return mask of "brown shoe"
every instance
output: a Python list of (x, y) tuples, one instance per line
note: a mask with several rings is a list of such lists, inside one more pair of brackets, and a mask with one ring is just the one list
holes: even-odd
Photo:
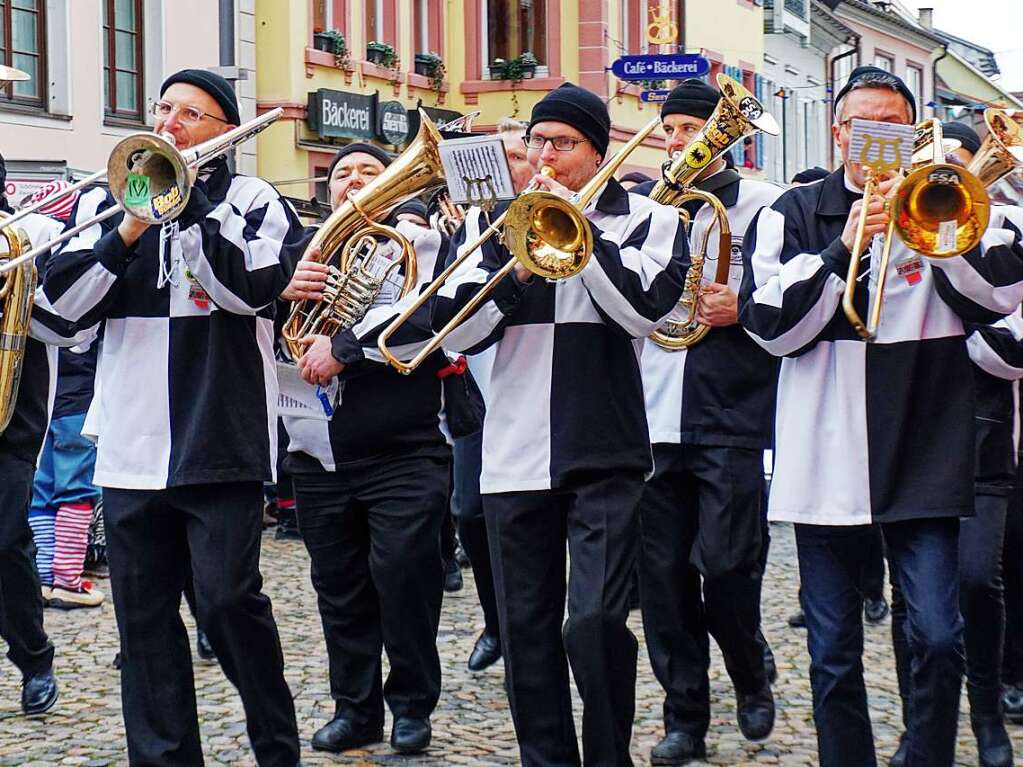
[(97, 607), (101, 605), (105, 597), (102, 591), (92, 586), (90, 582), (84, 580), (78, 590), (72, 590), (57, 586), (53, 587), (48, 605), (53, 608), (68, 610), (73, 609)]

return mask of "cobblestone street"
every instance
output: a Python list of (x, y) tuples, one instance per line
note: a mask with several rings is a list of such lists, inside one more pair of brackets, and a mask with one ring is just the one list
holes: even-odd
[[(270, 533), (264, 537), (263, 570), (284, 644), (288, 681), (295, 696), (306, 764), (517, 764), (517, 748), (502, 686), (501, 664), (476, 677), (469, 673), (464, 664), (481, 625), (470, 572), (466, 571), (466, 589), (446, 596), (439, 635), (445, 687), (433, 720), (434, 742), (427, 756), (401, 760), (385, 745), (335, 758), (314, 752), (308, 745), (311, 735), (334, 711), (327, 693), (325, 652), (304, 547), (299, 543), (274, 541)], [(118, 673), (109, 664), (117, 649), (113, 610), (108, 601), (99, 612), (46, 610), (46, 624), (56, 646), (61, 698), (53, 712), (43, 718), (25, 719), (18, 710), (20, 677), (6, 660), (0, 673), (0, 764), (63, 765), (103, 765), (126, 763), (120, 707)], [(776, 526), (764, 599), (764, 629), (778, 659), (779, 677), (775, 690), (779, 710), (773, 736), (763, 744), (747, 744), (735, 726), (733, 692), (716, 653), (712, 670), (713, 717), (708, 741), (709, 765), (766, 764), (811, 765), (816, 762), (804, 632), (790, 629), (784, 621), (795, 605), (795, 558), (791, 528)], [(198, 664), (195, 669), (207, 764), (251, 764), (240, 700), (215, 664)], [(896, 745), (899, 728), (899, 706), (890, 642), (890, 619), (881, 626), (867, 628), (867, 673), (878, 752), (885, 764)], [(643, 650), (640, 614), (634, 611), (631, 622), (641, 647), (633, 753), (637, 764), (647, 764), (649, 751), (661, 734), (660, 712), (661, 696)], [(960, 721), (959, 765), (976, 765), (976, 754), (965, 711)], [(1023, 755), (1023, 728), (1011, 728), (1017, 754)]]

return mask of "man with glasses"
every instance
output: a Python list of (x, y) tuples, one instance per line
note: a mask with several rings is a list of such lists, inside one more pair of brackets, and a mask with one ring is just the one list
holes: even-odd
[[(753, 216), (780, 196), (782, 189), (766, 182), (744, 179), (721, 158), (711, 163), (696, 181), (696, 187), (717, 197), (725, 208), (732, 231), (729, 276), (724, 284), (715, 283), (719, 236), (712, 207), (695, 202), (685, 205), (692, 218), (690, 247), (699, 245), (711, 225), (696, 320), (713, 328), (704, 339), (689, 349), (668, 350), (647, 339), (642, 356), (643, 382), (655, 470), (644, 489), (640, 509), (641, 547), (639, 561), (641, 603), (647, 647), (654, 672), (665, 692), (664, 711), (665, 736), (650, 753), (654, 765), (675, 765), (706, 756), (704, 740), (710, 723), (709, 634), (718, 642), (735, 689), (739, 729), (750, 741), (766, 739), (773, 727), (774, 705), (764, 658), (766, 645), (760, 633), (760, 589), (766, 556), (761, 509), (764, 494), (763, 451), (770, 447), (777, 361), (750, 339), (737, 320), (737, 293), (742, 277), (741, 238)], [(661, 108), (668, 157), (684, 150), (703, 127), (721, 99), (719, 91), (700, 80), (690, 78), (674, 88)]]
[[(853, 118), (912, 125), (916, 119), (914, 96), (899, 78), (871, 66), (855, 69), (836, 99), (833, 135), (841, 149), (844, 165), (821, 182), (792, 189), (759, 213), (746, 234), (739, 320), (759, 344), (782, 359), (778, 387), (774, 468), (769, 506), (770, 519), (794, 523), (811, 662), (810, 673), (821, 767), (870, 767), (877, 764), (863, 678), (863, 580), (873, 523), (881, 523), (892, 575), (905, 594), (912, 691), (907, 704), (908, 766), (950, 767), (954, 762), (963, 661), (962, 622), (959, 612), (958, 548), (959, 517), (973, 515), (974, 405), (971, 365), (964, 340), (964, 321), (989, 322), (1016, 309), (1023, 293), (1023, 223), (1016, 209), (993, 209), (991, 226), (978, 247), (960, 256), (932, 260), (909, 250), (900, 239), (892, 244), (882, 320), (876, 339), (868, 345), (855, 331), (840, 308), (850, 257), (863, 261), (854, 304), (863, 315), (874, 287), (888, 218), (885, 203), (899, 179), (887, 179), (871, 199), (861, 200), (865, 171), (850, 151)], [(860, 216), (865, 216), (865, 252), (851, 253)]]
[[(106, 331), (98, 363), (96, 391), (84, 431), (98, 437), (95, 483), (103, 488), (112, 595), (120, 634), (122, 705), (131, 763), (192, 766), (202, 761), (189, 640), (179, 613), (182, 591), (191, 570), (198, 618), (224, 671), (242, 697), (255, 759), (261, 765), (294, 767), (300, 759), (294, 704), (284, 677), (281, 645), (269, 600), (261, 591), (259, 564), (263, 482), (271, 480), (276, 456), (277, 384), (273, 350), (273, 302), (289, 282), (290, 272), (283, 251), (302, 234), (296, 217), (274, 188), (261, 179), (232, 174), (223, 156), (202, 168), (180, 217), (157, 228), (123, 213), (82, 231), (51, 262), (45, 290), (59, 314), (82, 325), (103, 321)], [(182, 151), (223, 133), (241, 122), (235, 95), (227, 80), (203, 70), (187, 69), (170, 76), (162, 85), (153, 131), (169, 134)], [(104, 189), (94, 189), (80, 196), (69, 227), (116, 203)]]
[[(487, 301), (448, 337), (445, 347), (472, 353), (495, 347), (484, 425), (481, 490), (492, 559), (509, 700), (524, 765), (580, 765), (568, 675), (571, 666), (583, 703), (583, 758), (586, 764), (629, 765), (638, 642), (626, 626), (630, 586), (638, 537), (635, 508), (651, 462), (639, 362), (640, 343), (679, 300), (688, 259), (685, 233), (674, 210), (627, 192), (612, 178), (584, 211), (595, 241), (593, 256), (579, 275), (551, 283), (520, 267), (500, 282)], [(566, 199), (592, 179), (608, 151), (610, 118), (601, 98), (571, 83), (552, 91), (534, 107), (526, 136), (529, 163), (552, 168), (556, 176), (534, 175), (536, 185)], [(438, 294), (433, 320), (435, 330), (447, 322), (510, 257), (508, 250), (493, 237), (462, 266)], [(479, 209), (473, 208), (452, 240), (450, 256), (462, 253), (487, 225)], [(568, 619), (563, 628), (566, 594), (566, 543), (571, 562), (567, 588)]]

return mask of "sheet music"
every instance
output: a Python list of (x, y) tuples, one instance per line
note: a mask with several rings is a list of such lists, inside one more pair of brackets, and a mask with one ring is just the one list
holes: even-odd
[[(278, 416), (306, 418), (326, 421), (330, 419), (317, 392), (317, 386), (306, 383), (302, 378), (299, 369), (295, 365), (280, 362), (276, 363), (279, 389)], [(329, 386), (322, 389), (329, 403), (336, 406), (338, 385), (336, 378)]]
[(864, 120), (856, 118), (852, 120), (849, 157), (852, 161), (864, 164), (881, 164), (895, 168), (909, 168), (912, 161), (915, 132), (914, 126), (901, 124)]
[(449, 194), (453, 202), (461, 204), (476, 204), (481, 193), (489, 194), (491, 189), (496, 200), (507, 200), (516, 197), (502, 140), (495, 136), (472, 136), (467, 138), (449, 139), (441, 142), (438, 147), (447, 182)]

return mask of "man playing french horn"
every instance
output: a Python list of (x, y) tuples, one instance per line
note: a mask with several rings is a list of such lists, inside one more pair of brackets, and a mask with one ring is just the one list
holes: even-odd
[[(438, 264), (442, 234), (423, 226), (426, 209), (420, 202), (409, 202), (374, 218), (410, 240), (416, 263), (404, 263), (392, 240), (370, 237), (376, 248), (365, 267), (378, 275), (395, 266), (366, 312), (352, 325), (329, 335), (322, 332), (296, 340), (303, 351), (297, 363), (306, 383), (318, 385), (332, 412), (328, 418), (283, 417), (290, 441), (285, 465), (294, 479), (299, 525), (309, 554), (328, 653), (330, 693), (335, 702), (334, 717), (314, 734), (311, 746), (319, 751), (340, 752), (383, 740), (385, 701), (394, 716), (390, 745), (401, 754), (424, 751), (431, 741), (430, 717), (440, 697), (441, 671), (436, 641), (442, 600), (443, 568), (440, 547), (441, 524), (448, 502), (451, 454), (446, 433), (442, 377), (457, 373), (439, 349), (409, 376), (401, 375), (379, 358), (376, 336), (401, 309), (401, 287), (410, 269), (419, 283), (430, 281)], [(327, 173), (331, 206), (336, 214), (358, 192), (362, 210), (373, 212), (374, 191), (410, 183), (386, 153), (371, 144), (354, 143), (338, 151)], [(329, 261), (337, 267), (338, 256), (304, 244), (305, 255), (282, 299), (300, 302), (297, 314), (290, 305), (281, 306), (283, 316), (322, 312)], [(409, 325), (398, 344), (429, 336), (429, 328)], [(391, 665), (386, 681), (382, 683), (382, 653), (385, 649)], [(405, 151), (415, 155), (418, 143)]]
[[(684, 346), (674, 343), (671, 325), (665, 332), (671, 346), (662, 345), (660, 334), (646, 339), (642, 359), (643, 382), (655, 469), (640, 500), (640, 591), (646, 641), (654, 673), (665, 691), (664, 715), (665, 737), (652, 750), (653, 765), (683, 764), (706, 755), (704, 741), (710, 721), (708, 632), (719, 643), (736, 692), (739, 728), (748, 739), (761, 740), (772, 731), (774, 711), (760, 631), (760, 588), (765, 560), (761, 507), (764, 492), (763, 451), (770, 446), (777, 362), (753, 342), (737, 322), (737, 294), (742, 277), (741, 244), (747, 225), (762, 207), (772, 204), (783, 190), (771, 184), (743, 178), (721, 158), (712, 161), (696, 179), (696, 187), (717, 197), (726, 212), (731, 229), (727, 283), (715, 283), (721, 236), (713, 207), (696, 200), (682, 204), (691, 217), (690, 252), (697, 253), (708, 227), (712, 226), (695, 308), (695, 322), (711, 328), (702, 339)], [(686, 80), (670, 93), (661, 110), (668, 155), (673, 158), (694, 141), (705, 141), (704, 123), (717, 119), (715, 109), (727, 109), (718, 90), (698, 79)], [(734, 132), (732, 142), (740, 140), (744, 132)]]
[[(531, 164), (550, 169), (533, 180), (560, 202), (572, 199), (578, 236), (592, 235), (592, 252), (575, 261), (577, 238), (563, 251), (535, 232), (525, 236), (533, 269), (552, 268), (563, 260), (574, 264), (561, 279), (544, 279), (521, 265), (498, 282), (488, 299), (447, 337), (445, 347), (471, 353), (496, 346), (484, 424), (481, 490), (493, 565), (509, 699), (523, 766), (580, 764), (568, 677), (569, 662), (583, 701), (583, 758), (587, 764), (631, 765), (629, 750), (634, 710), (637, 642), (625, 624), (637, 536), (635, 508), (650, 461), (637, 342), (655, 329), (679, 298), (688, 261), (685, 233), (674, 210), (629, 193), (604, 173), (620, 164), (624, 150), (600, 168), (608, 152), (610, 120), (604, 101), (578, 86), (566, 84), (548, 94), (534, 107), (525, 139)], [(473, 243), (487, 226), (480, 210), (473, 208), (453, 238), (449, 258), (466, 257), (438, 294), (432, 325), (440, 329), (479, 293), (481, 284), (519, 258), (519, 233), (505, 225), (503, 242), (491, 237), (477, 250)], [(544, 199), (551, 219), (562, 220), (550, 195), (525, 192), (506, 209)], [(564, 629), (566, 543), (572, 559), (567, 588), (568, 619)]]

